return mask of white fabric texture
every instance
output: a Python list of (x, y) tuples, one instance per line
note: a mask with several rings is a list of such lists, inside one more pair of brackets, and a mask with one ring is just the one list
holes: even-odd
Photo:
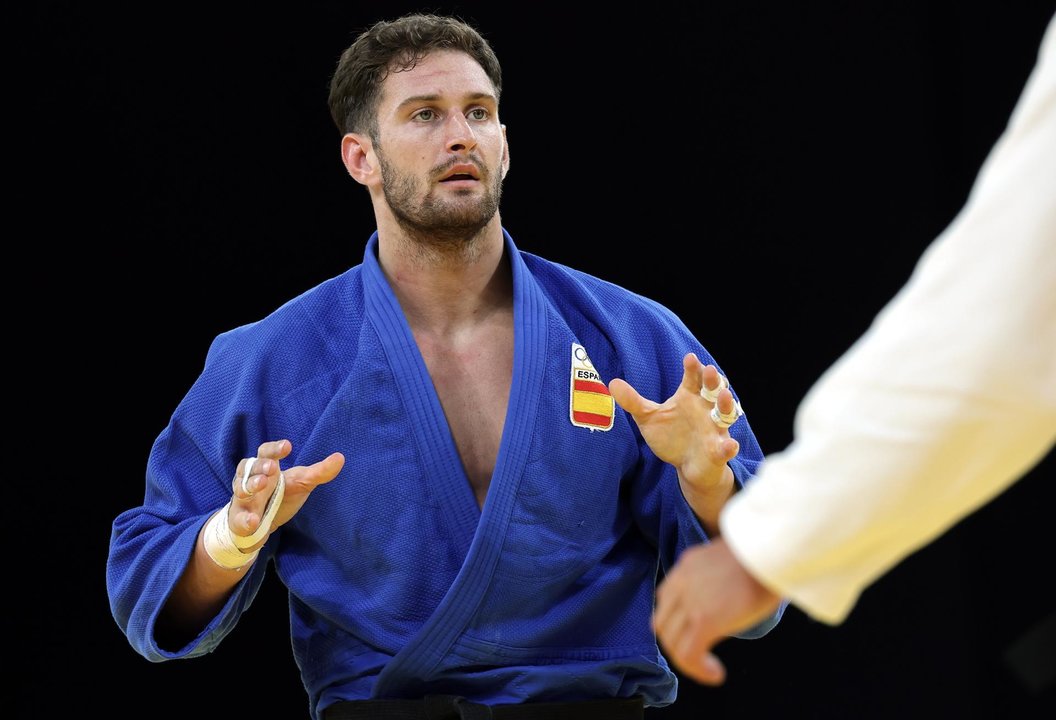
[(755, 480), (730, 501), (719, 519), (722, 532), (734, 554), (759, 580), (817, 620), (837, 625), (847, 617), (863, 590), (899, 562), (1013, 484), (1046, 456), (1056, 442), (1056, 17), (1046, 29), (1039, 58), (1007, 126), (982, 167), (963, 210), (923, 254), (909, 281), (877, 316), (869, 329), (812, 387), (797, 410), (792, 444), (765, 459)]

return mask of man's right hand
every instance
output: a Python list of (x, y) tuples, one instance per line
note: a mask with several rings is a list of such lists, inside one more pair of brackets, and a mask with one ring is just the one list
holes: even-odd
[[(279, 462), (292, 452), (292, 445), (287, 439), (262, 443), (259, 447), (255, 458), (248, 458), (239, 463), (232, 483), (233, 495), (228, 521), (232, 533), (244, 537), (252, 535), (260, 525), (268, 500), (275, 491), (281, 476), (285, 479), (283, 499), (268, 534), (289, 521), (300, 509), (315, 488), (334, 479), (345, 464), (343, 454), (336, 452), (310, 466), (297, 466), (282, 470)], [(253, 466), (243, 488), (243, 478), (246, 472), (245, 466), (246, 462), (252, 462)], [(255, 547), (245, 549), (250, 552), (266, 542), (267, 535)], [(248, 495), (243, 490), (251, 491)]]

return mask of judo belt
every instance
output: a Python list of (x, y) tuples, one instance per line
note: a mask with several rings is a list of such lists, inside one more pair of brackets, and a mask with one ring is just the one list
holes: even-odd
[(412, 700), (370, 700), (337, 702), (323, 710), (323, 720), (644, 720), (644, 706), (641, 698), (592, 700), (586, 701), (488, 705), (471, 702), (462, 697), (451, 695), (438, 695)]

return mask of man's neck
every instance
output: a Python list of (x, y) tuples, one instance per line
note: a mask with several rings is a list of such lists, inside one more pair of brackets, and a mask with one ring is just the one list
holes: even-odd
[(404, 311), (412, 330), (438, 334), (455, 333), (483, 322), (497, 309), (508, 307), (512, 304), (512, 276), (508, 260), (504, 258), (505, 244), (500, 224), (496, 221), (485, 228), (481, 233), (461, 244), (432, 244), (397, 233), (379, 231), (379, 262)]

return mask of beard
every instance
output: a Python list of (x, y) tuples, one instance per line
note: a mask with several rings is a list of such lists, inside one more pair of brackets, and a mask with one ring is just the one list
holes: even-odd
[[(498, 212), (503, 184), (501, 174), (491, 175), (480, 162), (475, 163), (481, 170), (481, 183), (485, 190), (483, 197), (475, 198), (469, 190), (452, 197), (439, 197), (427, 191), (424, 184), (415, 176), (405, 173), (386, 161), (379, 151), (378, 156), (382, 177), (383, 195), (396, 220), (408, 236), (424, 246), (438, 250), (465, 249)], [(433, 173), (441, 174), (447, 167), (433, 168)]]

